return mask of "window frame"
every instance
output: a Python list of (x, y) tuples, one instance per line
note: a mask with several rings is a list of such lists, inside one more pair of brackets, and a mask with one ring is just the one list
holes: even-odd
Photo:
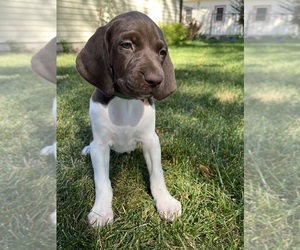
[[(226, 5), (217, 5), (215, 6), (214, 15), (214, 22), (224, 22), (225, 20)], [(222, 14), (218, 14), (218, 9), (223, 9), (223, 10)], [(218, 17), (221, 15), (222, 20), (218, 20)]]
[[(271, 6), (267, 5), (263, 5), (259, 6), (254, 6), (254, 10), (253, 21), (256, 22), (267, 22), (269, 19), (270, 14)], [(266, 9), (266, 13), (264, 14), (258, 14), (258, 10), (260, 9)], [(259, 16), (263, 16), (264, 18), (265, 19), (260, 19), (256, 18)]]
[(191, 8), (187, 8), (185, 11), (185, 21), (186, 23), (190, 23), (192, 21), (193, 17), (192, 18), (193, 14), (193, 9)]

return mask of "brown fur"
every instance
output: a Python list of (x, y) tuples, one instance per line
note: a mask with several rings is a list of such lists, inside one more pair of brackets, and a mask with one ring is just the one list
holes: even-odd
[(141, 13), (133, 11), (118, 16), (113, 19), (106, 25), (98, 28), (94, 35), (89, 39), (85, 46), (79, 54), (76, 61), (76, 66), (77, 70), (84, 79), (98, 88), (108, 99), (113, 96), (115, 91), (120, 92), (128, 97), (140, 99), (147, 99), (153, 96), (156, 100), (161, 100), (173, 93), (176, 89), (176, 84), (173, 66), (169, 56), (167, 46), (162, 32), (156, 24), (147, 16)]

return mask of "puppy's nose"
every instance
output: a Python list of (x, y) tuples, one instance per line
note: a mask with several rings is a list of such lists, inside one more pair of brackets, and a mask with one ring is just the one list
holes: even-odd
[(150, 85), (154, 87), (162, 83), (163, 80), (163, 76), (160, 74), (156, 74), (152, 72), (151, 72), (144, 74), (145, 81)]

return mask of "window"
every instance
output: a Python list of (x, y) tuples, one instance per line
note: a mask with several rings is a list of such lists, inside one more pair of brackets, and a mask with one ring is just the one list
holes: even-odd
[(266, 21), (267, 17), (267, 12), (268, 8), (266, 7), (260, 7), (256, 8), (255, 22), (256, 21)]
[(216, 6), (215, 9), (215, 21), (220, 21), (221, 23), (224, 19), (225, 7), (223, 6)]
[(186, 23), (190, 23), (192, 20), (192, 9), (186, 9)]

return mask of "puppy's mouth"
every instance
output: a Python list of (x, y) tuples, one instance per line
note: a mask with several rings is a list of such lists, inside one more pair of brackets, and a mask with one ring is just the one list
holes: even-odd
[(122, 80), (118, 80), (118, 81), (117, 85), (115, 82), (114, 87), (116, 95), (117, 97), (119, 93), (122, 95), (123, 95), (129, 99), (147, 99), (152, 97), (153, 96), (152, 92), (150, 88), (145, 89), (145, 87), (141, 86), (140, 87), (138, 91), (135, 89), (137, 88), (132, 86), (134, 85), (129, 82), (126, 82)]

